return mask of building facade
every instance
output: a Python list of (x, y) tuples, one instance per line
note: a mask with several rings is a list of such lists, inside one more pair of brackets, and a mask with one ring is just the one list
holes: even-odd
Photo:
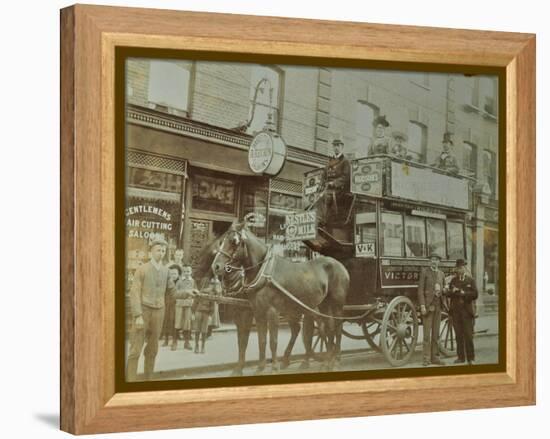
[[(302, 243), (285, 242), (281, 226), (286, 214), (302, 209), (302, 182), (304, 173), (322, 167), (327, 163), (333, 138), (344, 141), (344, 153), (351, 158), (365, 157), (374, 132), (373, 120), (384, 114), (390, 124), (385, 134), (405, 133), (407, 148), (413, 160), (428, 164), (435, 163), (439, 157), (444, 133), (451, 133), (453, 142), (451, 153), (456, 157), (461, 174), (474, 180), (474, 211), (467, 221), (467, 259), (481, 291), (498, 292), (498, 87), (497, 78), (443, 74), (229, 63), (134, 59), (127, 62), (126, 73), (127, 158), (128, 163), (127, 218), (129, 266), (139, 263), (151, 234), (159, 233), (169, 241), (170, 253), (183, 246), (188, 261), (194, 263), (204, 245), (227, 229), (231, 222), (253, 211), (260, 218), (254, 226), (256, 234), (271, 242), (278, 253), (296, 260), (307, 259), (308, 251)], [(274, 178), (253, 174), (248, 165), (248, 149), (253, 136), (270, 122), (285, 141), (288, 151), (283, 171)]]

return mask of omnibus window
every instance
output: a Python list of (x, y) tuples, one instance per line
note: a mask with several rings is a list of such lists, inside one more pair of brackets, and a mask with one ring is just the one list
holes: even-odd
[(426, 244), (425, 219), (411, 216), (405, 216), (405, 251), (407, 257), (426, 257)]
[(376, 242), (376, 213), (358, 213), (356, 216), (356, 243)]
[(427, 219), (428, 245), (428, 256), (432, 254), (432, 253), (439, 254), (442, 258), (446, 258), (446, 244), (445, 227), (445, 223), (443, 220), (433, 219)]
[(462, 223), (448, 221), (447, 226), (447, 243), (449, 254), (449, 259), (457, 259), (461, 258), (464, 259), (464, 227)]
[(403, 226), (401, 214), (384, 212), (386, 213), (382, 213), (382, 247), (384, 256), (403, 256)]

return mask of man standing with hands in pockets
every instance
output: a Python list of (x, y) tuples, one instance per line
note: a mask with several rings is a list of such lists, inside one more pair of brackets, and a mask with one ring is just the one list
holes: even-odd
[(441, 300), (445, 279), (444, 273), (438, 269), (441, 258), (438, 254), (430, 254), (430, 267), (422, 269), (420, 276), (418, 290), (418, 300), (420, 305), (423, 323), (423, 366), (428, 366), (430, 363), (440, 365), (445, 364), (440, 360), (439, 349), (439, 335), (441, 316)]
[(165, 294), (171, 295), (175, 293), (175, 285), (169, 279), (169, 268), (163, 264), (163, 259), (166, 253), (167, 243), (162, 240), (156, 240), (151, 243), (151, 257), (150, 261), (138, 267), (134, 275), (130, 293), (130, 299), (132, 319), (130, 348), (128, 353), (126, 377), (127, 381), (136, 381), (138, 361), (145, 343), (144, 356), (144, 371), (146, 381), (151, 379), (158, 350), (158, 343), (163, 323), (165, 306)]

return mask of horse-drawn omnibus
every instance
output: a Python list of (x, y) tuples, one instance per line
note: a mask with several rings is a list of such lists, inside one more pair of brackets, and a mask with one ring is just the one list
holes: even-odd
[[(472, 192), (473, 180), (465, 176), (453, 175), (426, 165), (385, 155), (379, 155), (350, 161), (350, 192), (337, 193), (327, 185), (326, 169), (315, 170), (304, 174), (303, 195), (304, 212), (287, 216), (285, 225), (287, 241), (301, 240), (316, 253), (333, 257), (344, 264), (350, 275), (350, 288), (344, 310), (350, 320), (343, 328), (344, 335), (354, 338), (364, 338), (372, 348), (382, 352), (391, 365), (398, 366), (406, 364), (415, 350), (421, 318), (416, 299), (420, 270), (429, 265), (429, 255), (436, 253), (442, 258), (440, 267), (446, 274), (450, 274), (458, 258), (467, 259), (466, 224), (472, 213)], [(443, 354), (451, 355), (456, 348), (452, 325), (444, 305), (440, 330), (440, 348)]]

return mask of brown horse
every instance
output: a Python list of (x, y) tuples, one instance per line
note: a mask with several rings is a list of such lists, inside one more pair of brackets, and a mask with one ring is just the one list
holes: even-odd
[(326, 331), (327, 341), (327, 354), (325, 366), (329, 370), (333, 368), (336, 357), (340, 350), (341, 334), (341, 318), (349, 287), (349, 274), (343, 265), (335, 259), (323, 256), (307, 262), (295, 263), (272, 254), (264, 243), (253, 234), (244, 222), (233, 224), (223, 236), (212, 265), (213, 272), (223, 277), (237, 269), (244, 270), (244, 291), (251, 304), (257, 326), (260, 358), (257, 373), (261, 373), (266, 367), (266, 354), (267, 332), (269, 328), (273, 371), (278, 371), (277, 344), (279, 315), (285, 316), (289, 322), (291, 337), (283, 356), (282, 367), (288, 366), (290, 354), (300, 330), (300, 319), (304, 315), (304, 331), (308, 330), (304, 337), (306, 350), (306, 367), (313, 353), (311, 347), (313, 316)]
[[(246, 351), (253, 322), (253, 313), (251, 308), (233, 306), (232, 309), (232, 316), (237, 329), (238, 353), (238, 362), (233, 372), (235, 376), (241, 375), (245, 364)], [(194, 276), (198, 281), (200, 285), (209, 281), (212, 271), (211, 266), (223, 239), (223, 236), (217, 238), (207, 245), (201, 253), (196, 265)], [(231, 273), (227, 273), (222, 279), (222, 283), (224, 292), (238, 290), (242, 281), (240, 272), (236, 270)]]

